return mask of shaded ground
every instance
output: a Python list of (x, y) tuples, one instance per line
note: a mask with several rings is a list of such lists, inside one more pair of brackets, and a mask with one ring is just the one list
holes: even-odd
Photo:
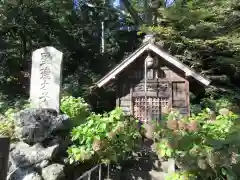
[(111, 168), (110, 177), (111, 180), (164, 180), (164, 176), (166, 176), (167, 172), (171, 171), (172, 162), (161, 162), (156, 155), (150, 148), (151, 142), (145, 142), (139, 152), (133, 154), (135, 155), (131, 158), (132, 159), (126, 161), (120, 165), (116, 166), (116, 165)]

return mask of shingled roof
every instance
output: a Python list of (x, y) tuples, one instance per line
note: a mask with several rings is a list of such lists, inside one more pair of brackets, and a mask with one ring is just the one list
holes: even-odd
[(152, 51), (168, 62), (175, 66), (177, 68), (182, 70), (185, 74), (187, 76), (193, 77), (195, 80), (206, 86), (208, 86), (210, 84), (210, 80), (209, 80), (198, 73), (197, 73), (192, 69), (184, 64), (176, 58), (158, 46), (150, 39), (141, 46), (125, 59), (109, 72), (95, 84), (99, 87), (103, 87), (106, 84), (112, 79), (113, 79), (126, 68), (132, 63), (137, 60), (137, 58), (143, 54), (145, 52), (150, 50)]

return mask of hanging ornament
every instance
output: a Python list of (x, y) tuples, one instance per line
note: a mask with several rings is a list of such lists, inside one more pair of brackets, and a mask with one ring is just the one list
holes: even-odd
[(154, 63), (154, 59), (149, 55), (148, 55), (145, 60), (146, 67), (149, 68), (153, 67)]
[(148, 55), (145, 60), (146, 67), (149, 68), (156, 68), (158, 65), (158, 59), (155, 59), (153, 58), (149, 55)]

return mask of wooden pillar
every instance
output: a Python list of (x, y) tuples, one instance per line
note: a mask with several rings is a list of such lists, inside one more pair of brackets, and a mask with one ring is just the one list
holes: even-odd
[(131, 83), (130, 86), (130, 103), (129, 101), (130, 105), (130, 115), (134, 115), (133, 104), (133, 87)]
[(120, 105), (121, 89), (119, 81), (119, 79), (117, 79), (116, 82), (116, 107), (119, 107)]
[(0, 135), (0, 180), (6, 180), (8, 168), (8, 163), (10, 147), (10, 138), (8, 137), (1, 137)]
[(173, 97), (172, 88), (172, 81), (169, 81), (169, 85), (168, 83), (169, 87), (169, 99), (168, 104), (169, 102), (168, 107), (171, 111), (172, 109), (172, 99), (173, 101), (172, 97), (173, 99), (172, 95)]
[(189, 85), (189, 81), (187, 80), (185, 80), (185, 86), (186, 100), (186, 105), (188, 113), (188, 117), (190, 114), (190, 100)]

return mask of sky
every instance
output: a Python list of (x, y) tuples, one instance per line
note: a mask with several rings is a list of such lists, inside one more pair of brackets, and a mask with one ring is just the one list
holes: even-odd
[[(120, 5), (120, 0), (112, 0), (109, 2), (113, 2), (113, 6), (115, 7)], [(73, 0), (74, 6), (74, 8), (78, 8), (80, 6), (78, 5), (80, 0)], [(0, 1), (1, 1), (2, 0), (0, 0)]]
[(114, 3), (113, 4), (115, 7), (119, 5), (120, 4), (120, 0), (114, 0)]
[[(175, 2), (175, 0), (165, 0), (165, 6), (167, 7), (171, 7)], [(119, 5), (120, 5), (120, 0), (113, 0), (114, 3), (113, 4), (115, 7)]]
[[(165, 0), (165, 4), (166, 8), (171, 7), (175, 2), (175, 0)], [(120, 5), (120, 0), (114, 0), (110, 1), (113, 2), (113, 6), (115, 7)], [(80, 0), (73, 0), (75, 9), (78, 5), (77, 5), (79, 1)]]

